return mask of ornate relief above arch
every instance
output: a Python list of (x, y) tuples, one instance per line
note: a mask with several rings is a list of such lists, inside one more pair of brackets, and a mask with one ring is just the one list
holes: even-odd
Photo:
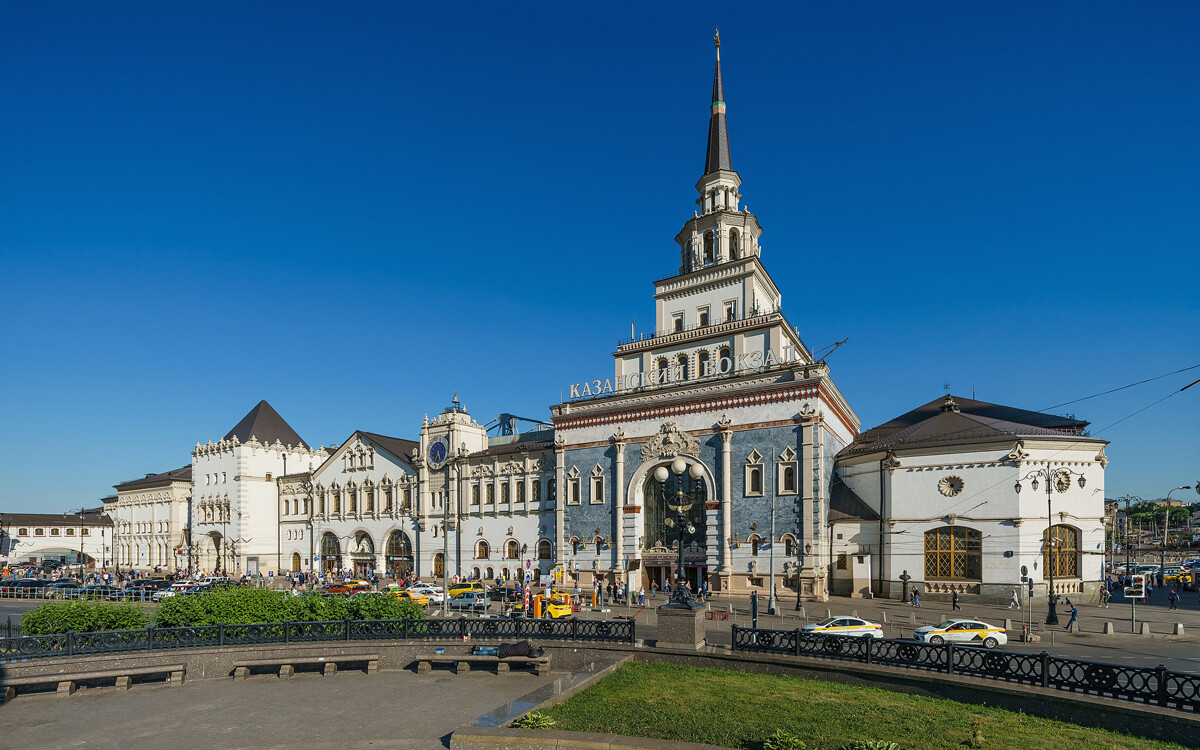
[(658, 433), (642, 447), (641, 456), (644, 462), (652, 459), (682, 455), (699, 457), (700, 445), (698, 439), (687, 433), (679, 430), (675, 421), (668, 421), (662, 425)]

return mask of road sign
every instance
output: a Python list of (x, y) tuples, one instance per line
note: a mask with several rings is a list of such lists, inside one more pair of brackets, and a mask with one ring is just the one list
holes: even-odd
[(1125, 587), (1124, 592), (1124, 596), (1129, 599), (1144, 599), (1146, 595), (1145, 590), (1146, 576), (1143, 574), (1135, 574), (1131, 576), (1131, 585)]

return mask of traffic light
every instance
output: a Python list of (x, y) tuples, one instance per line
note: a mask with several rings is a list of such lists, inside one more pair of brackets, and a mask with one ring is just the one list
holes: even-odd
[(1027, 577), (1028, 587), (1028, 597), (1032, 598), (1034, 594), (1034, 583), (1032, 577)]

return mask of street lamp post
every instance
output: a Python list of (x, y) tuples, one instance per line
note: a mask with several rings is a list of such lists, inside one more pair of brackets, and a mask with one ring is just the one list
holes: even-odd
[[(676, 583), (672, 590), (670, 599), (663, 609), (681, 609), (694, 610), (702, 607), (693, 596), (687, 581), (684, 563), (684, 540), (686, 535), (693, 534), (697, 531), (686, 513), (696, 504), (695, 490), (689, 495), (684, 493), (682, 484), (685, 471), (693, 480), (700, 481), (703, 476), (703, 468), (698, 464), (692, 464), (690, 468), (684, 459), (677, 457), (671, 462), (669, 472), (667, 466), (659, 466), (654, 471), (654, 477), (659, 482), (661, 495), (664, 502), (672, 512), (665, 520), (665, 524), (678, 532), (678, 544), (679, 550), (676, 575)], [(669, 503), (666, 487), (666, 483), (672, 473), (676, 476), (675, 504)]]
[(1087, 482), (1083, 473), (1064, 468), (1053, 469), (1048, 466), (1030, 472), (1016, 482), (1014, 488), (1018, 496), (1022, 488), (1021, 479), (1032, 479), (1031, 486), (1034, 491), (1038, 490), (1040, 480), (1044, 480), (1046, 485), (1048, 526), (1046, 533), (1046, 573), (1048, 577), (1048, 609), (1045, 625), (1058, 625), (1057, 606), (1057, 595), (1054, 590), (1054, 576), (1056, 563), (1053, 551), (1053, 542), (1052, 495), (1055, 488), (1064, 493), (1069, 488), (1071, 476), (1078, 476), (1078, 486), (1082, 489)]
[(1161, 549), (1159, 574), (1160, 576), (1160, 586), (1165, 577), (1166, 566), (1165, 561), (1165, 553), (1168, 541), (1170, 516), (1171, 511), (1170, 500), (1171, 493), (1181, 490), (1193, 489), (1190, 485), (1176, 487), (1169, 491), (1166, 500), (1163, 537)]

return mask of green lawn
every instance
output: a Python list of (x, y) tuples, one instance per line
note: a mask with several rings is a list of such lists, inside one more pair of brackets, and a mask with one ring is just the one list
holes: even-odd
[(867, 688), (788, 677), (750, 674), (734, 671), (632, 663), (621, 667), (616, 673), (546, 712), (557, 722), (553, 729), (606, 733), (704, 743), (751, 750), (761, 750), (763, 741), (779, 728), (794, 733), (811, 748), (835, 750), (858, 740), (889, 740), (904, 750), (967, 747), (975, 721), (984, 738), (981, 747), (1047, 750), (1126, 748), (1182, 748), (1175, 744), (1141, 739), (999, 709)]

